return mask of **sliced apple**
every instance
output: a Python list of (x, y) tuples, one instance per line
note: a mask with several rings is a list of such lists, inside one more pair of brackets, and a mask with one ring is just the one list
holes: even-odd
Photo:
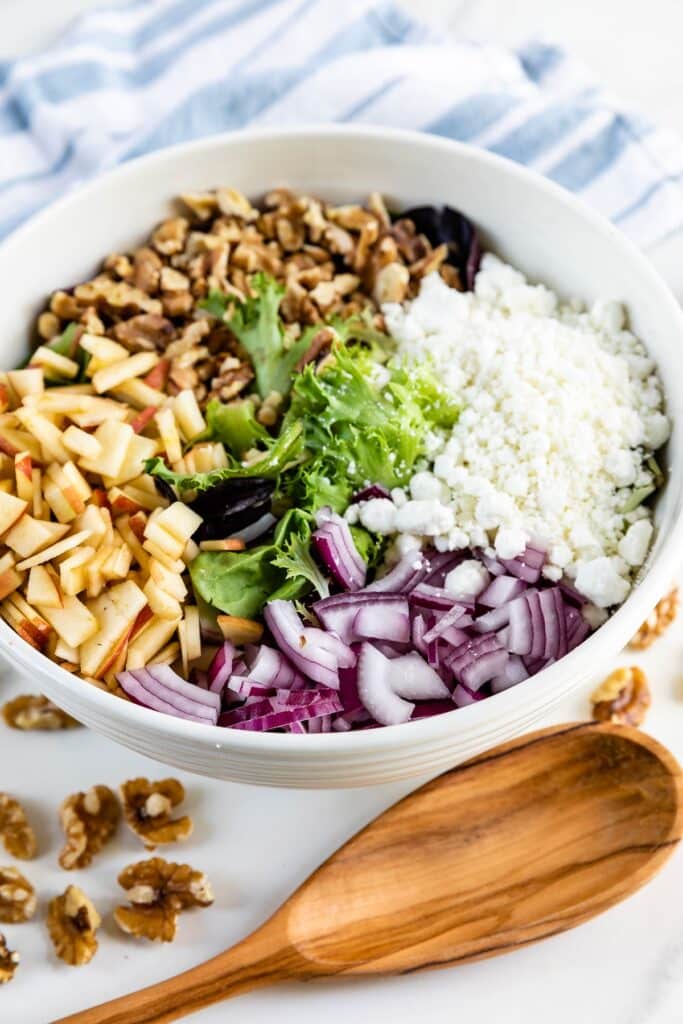
[(125, 347), (114, 341), (103, 336), (84, 333), (80, 339), (80, 346), (92, 356), (88, 365), (87, 374), (90, 378), (100, 368), (119, 362), (128, 358), (129, 352)]
[(198, 405), (194, 392), (188, 388), (178, 394), (173, 401), (173, 408), (176, 420), (185, 440), (190, 441), (206, 429), (206, 423)]
[(18, 572), (15, 567), (15, 560), (12, 552), (8, 552), (0, 558), (0, 600), (2, 600), (15, 591), (21, 586), (25, 578), (24, 574)]
[(161, 650), (154, 657), (152, 664), (158, 665), (163, 664), (172, 665), (178, 658), (180, 654), (180, 647), (178, 642), (173, 641)]
[(107, 510), (93, 503), (87, 506), (84, 511), (73, 521), (73, 529), (77, 531), (87, 530), (90, 534), (90, 547), (98, 548), (104, 542), (111, 542), (108, 535), (111, 528), (111, 518)]
[(0, 382), (0, 414), (5, 412), (11, 407), (11, 396), (6, 376)]
[(13, 458), (18, 454), (27, 450), (34, 462), (43, 462), (43, 455), (41, 445), (29, 432), (15, 429), (3, 424), (0, 428), (0, 451)]
[(180, 574), (173, 573), (166, 566), (154, 559), (151, 559), (149, 565), (149, 574), (151, 579), (162, 589), (178, 601), (182, 602), (187, 595), (187, 588)]
[(46, 502), (58, 521), (61, 523), (69, 523), (85, 510), (85, 503), (73, 495), (74, 503), (69, 500), (66, 495), (52, 479), (46, 479), (43, 484), (43, 494)]
[(161, 358), (154, 368), (144, 378), (142, 382), (152, 388), (161, 392), (165, 389), (170, 370), (170, 360), (166, 358)]
[(113, 477), (115, 483), (125, 459), (131, 440), (136, 436), (129, 424), (115, 421), (106, 421), (98, 426), (95, 432), (95, 437), (101, 447), (101, 455), (97, 460), (81, 459), (80, 466), (87, 472), (98, 474), (104, 477)]
[(194, 540), (190, 539), (187, 542), (183, 551), (182, 559), (187, 566), (199, 555), (200, 551), (199, 545), (196, 544)]
[(139, 507), (148, 511), (152, 511), (158, 508), (166, 507), (168, 503), (166, 499), (158, 493), (153, 493), (137, 486), (138, 477), (136, 482), (125, 484), (122, 489), (125, 494), (138, 504)]
[(14, 466), (15, 470), (16, 496), (23, 500), (31, 504), (33, 500), (33, 487), (32, 472), (33, 468), (31, 456), (28, 452), (22, 452), (15, 456)]
[(90, 536), (90, 531), (84, 530), (66, 537), (47, 548), (18, 563), (16, 568), (20, 571), (31, 569), (34, 565), (39, 565), (52, 560), (84, 543)]
[(97, 678), (101, 675), (108, 661), (122, 637), (127, 636), (139, 613), (146, 604), (146, 597), (137, 585), (129, 580), (110, 588), (89, 604), (97, 623), (97, 632), (81, 646), (81, 669), (84, 674)]
[(4, 533), (12, 528), (21, 518), (25, 514), (28, 507), (28, 501), (7, 493), (0, 492), (0, 534)]
[(137, 410), (143, 410), (148, 406), (158, 407), (165, 402), (167, 396), (151, 387), (138, 378), (124, 381), (111, 391), (111, 395), (121, 401), (126, 402)]
[(144, 469), (144, 464), (146, 460), (154, 456), (158, 450), (158, 444), (156, 440), (134, 433), (128, 444), (123, 461), (118, 471), (112, 475), (102, 473), (104, 486), (108, 488), (114, 486), (124, 484), (140, 476)]
[(113, 487), (107, 492), (107, 496), (110, 507), (114, 515), (133, 514), (141, 509), (141, 505), (118, 487)]
[(26, 368), (26, 369), (10, 371), (7, 374), (7, 379), (13, 390), (19, 399), (23, 400), (26, 396), (36, 394), (42, 394), (44, 391), (44, 378), (42, 370), (38, 368)]
[(200, 551), (240, 551), (244, 550), (246, 546), (244, 541), (240, 538), (226, 538), (217, 540), (209, 540), (200, 542), (199, 547)]
[(178, 500), (159, 513), (156, 519), (156, 524), (177, 539), (182, 544), (181, 551), (187, 541), (196, 531), (202, 523), (202, 518), (187, 505)]
[(72, 424), (63, 433), (62, 439), (65, 446), (69, 451), (80, 457), (93, 461), (98, 459), (101, 454), (102, 449), (100, 444), (93, 435)]
[(130, 425), (136, 434), (140, 434), (147, 428), (154, 418), (157, 412), (157, 408), (153, 405), (149, 405), (141, 410), (131, 421)]
[(182, 451), (181, 440), (178, 431), (174, 414), (171, 408), (166, 407), (161, 409), (156, 413), (155, 420), (161, 439), (163, 446), (169, 461), (173, 462), (182, 458)]
[(262, 637), (264, 628), (262, 624), (257, 621), (235, 616), (220, 614), (217, 618), (217, 624), (224, 638), (239, 646), (247, 644), (258, 643)]
[(98, 631), (98, 620), (86, 606), (77, 597), (70, 595), (63, 595), (63, 608), (39, 607), (41, 612), (63, 641), (71, 647), (76, 648), (89, 641)]
[(72, 596), (77, 594), (86, 589), (86, 567), (96, 555), (96, 548), (86, 545), (77, 549), (59, 564), (60, 586), (62, 593)]
[(36, 565), (30, 571), (26, 596), (29, 603), (33, 605), (41, 605), (53, 608), (63, 608), (63, 599), (59, 587), (53, 576), (49, 573), (44, 565)]
[(167, 619), (154, 615), (147, 626), (135, 637), (129, 642), (126, 669), (142, 668), (156, 660), (156, 656), (175, 634), (180, 619)]
[(95, 506), (108, 509), (111, 511), (109, 500), (106, 491), (100, 488), (93, 488), (92, 495), (92, 502)]
[(120, 402), (94, 396), (87, 396), (87, 402), (81, 409), (67, 413), (68, 417), (78, 426), (84, 429), (95, 427), (111, 421), (124, 422), (129, 413), (128, 406)]
[(143, 511), (133, 514), (130, 518), (130, 527), (141, 542), (144, 538), (144, 533), (148, 519), (148, 516)]
[[(67, 663), (73, 666), (74, 668), (78, 666), (79, 660), (78, 650), (67, 644), (57, 635), (53, 653), (53, 657), (58, 661)], [(67, 667), (63, 665), (62, 667)]]
[(150, 561), (150, 557), (131, 528), (128, 516), (122, 516), (116, 520), (116, 530), (119, 535), (131, 552), (132, 556), (139, 566), (146, 572)]
[(47, 461), (56, 461), (62, 463), (69, 461), (70, 456), (61, 439), (61, 432), (57, 426), (45, 416), (26, 407), (17, 410), (16, 415), (21, 423), (39, 442)]
[[(4, 538), (4, 544), (22, 558), (27, 558), (61, 539), (68, 531), (70, 527), (66, 524), (55, 523), (45, 520), (40, 520), (25, 514), (7, 534)], [(0, 499), (0, 510), (1, 508), (4, 495)]]
[(150, 577), (144, 587), (144, 594), (154, 614), (166, 619), (178, 619), (182, 614), (182, 610), (179, 601), (173, 597), (164, 590)]
[(157, 363), (159, 358), (155, 352), (140, 352), (130, 357), (116, 362), (97, 371), (91, 379), (96, 392), (100, 394), (113, 390), (125, 381), (142, 376), (147, 373)]
[(46, 346), (39, 346), (31, 356), (29, 367), (39, 367), (47, 378), (54, 379), (72, 379), (77, 377), (80, 371), (79, 363), (65, 356)]
[(192, 662), (201, 656), (201, 637), (199, 611), (196, 606), (190, 605), (185, 608), (185, 634), (188, 660)]
[(33, 492), (32, 499), (32, 511), (34, 517), (41, 519), (49, 515), (46, 511), (42, 491), (42, 471), (38, 468), (33, 468), (32, 473), (32, 488)]
[(102, 565), (101, 572), (105, 580), (125, 579), (130, 569), (132, 561), (132, 553), (130, 549), (126, 544), (116, 546), (112, 549), (110, 555)]
[(165, 553), (167, 557), (173, 560), (179, 560), (183, 553), (185, 542), (169, 532), (159, 523), (158, 519), (151, 519), (150, 517), (145, 527), (145, 546), (148, 551), (150, 550), (147, 542), (151, 542), (156, 547)]

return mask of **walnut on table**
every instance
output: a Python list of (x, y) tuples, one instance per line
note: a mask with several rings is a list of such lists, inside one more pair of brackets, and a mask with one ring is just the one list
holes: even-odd
[(205, 874), (192, 868), (188, 865), (168, 862), (162, 858), (156, 857), (127, 866), (120, 874), (118, 880), (124, 890), (131, 905), (117, 907), (114, 913), (115, 921), (123, 931), (134, 936), (156, 941), (169, 942), (175, 938), (177, 927), (177, 916), (181, 911), (194, 907), (205, 907), (210, 905), (214, 898), (210, 883)]
[(0, 923), (9, 923), (14, 924), (28, 921), (34, 914), (37, 903), (35, 891), (32, 885), (19, 870), (13, 867), (0, 867)]
[(93, 904), (81, 889), (70, 884), (63, 894), (52, 899), (48, 905), (47, 927), (57, 956), (66, 963), (72, 966), (81, 966), (87, 964), (96, 953), (98, 946), (96, 932), (101, 922), (101, 918)]
[(35, 834), (29, 823), (25, 813), (21, 805), (17, 800), (5, 793), (0, 793), (0, 836), (8, 853), (17, 859), (28, 860), (34, 858), (37, 852), (37, 844)]
[(593, 706), (593, 719), (600, 721), (607, 721), (634, 726), (639, 726), (644, 720), (652, 700), (646, 676), (641, 669), (636, 666), (620, 668), (611, 673), (593, 693), (590, 698)]
[(185, 799), (185, 790), (180, 782), (170, 778), (152, 782), (144, 778), (136, 778), (123, 784), (120, 788), (125, 818), (130, 828), (143, 842), (148, 849), (153, 849), (156, 845), (186, 840), (193, 831), (193, 823), (189, 817), (172, 818), (172, 811)]
[(9, 950), (4, 935), (0, 932), (0, 985), (8, 983), (12, 980), (20, 961), (19, 953)]
[(628, 644), (635, 649), (646, 649), (669, 627), (676, 617), (678, 609), (678, 591), (675, 587), (670, 593), (660, 600)]
[(78, 728), (81, 724), (55, 705), (45, 697), (40, 695), (21, 695), (6, 703), (2, 708), (2, 715), (6, 724), (11, 728), (28, 731), (52, 731)]
[(119, 823), (121, 813), (118, 798), (108, 786), (98, 785), (85, 792), (74, 793), (64, 801), (60, 809), (60, 819), (66, 838), (66, 842), (59, 856), (59, 863), (66, 870), (88, 867), (93, 858), (114, 835)]

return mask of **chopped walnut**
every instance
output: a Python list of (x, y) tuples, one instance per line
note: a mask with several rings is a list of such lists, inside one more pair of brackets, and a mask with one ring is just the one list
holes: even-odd
[(126, 782), (120, 787), (126, 821), (135, 834), (139, 836), (148, 849), (153, 849), (156, 845), (185, 840), (191, 834), (193, 827), (190, 817), (171, 818), (171, 811), (185, 799), (185, 791), (181, 783), (174, 779), (166, 779), (156, 782), (151, 782), (143, 777)]
[(101, 918), (93, 904), (81, 889), (73, 885), (69, 885), (63, 894), (51, 900), (48, 907), (47, 926), (57, 956), (66, 963), (72, 966), (81, 966), (87, 964), (94, 956), (98, 947), (96, 932), (101, 922)]
[(410, 277), (410, 273), (407, 267), (397, 262), (388, 264), (381, 268), (377, 274), (373, 291), (373, 295), (378, 305), (388, 302), (400, 302), (404, 300), (407, 294)]
[(76, 286), (74, 293), (75, 299), (86, 305), (93, 305), (99, 310), (109, 311), (117, 314), (123, 311), (128, 311), (132, 313), (143, 313), (158, 314), (162, 312), (161, 305), (158, 299), (151, 297), (142, 290), (124, 281), (114, 281), (104, 275), (100, 275), (89, 282)]
[(158, 290), (163, 270), (163, 264), (157, 252), (149, 247), (142, 247), (136, 251), (133, 261), (133, 283), (135, 287), (151, 295)]
[(35, 891), (32, 885), (19, 870), (13, 867), (0, 867), (0, 923), (20, 923), (28, 921), (34, 914), (37, 903)]
[(18, 801), (6, 794), (0, 792), (0, 836), (8, 853), (15, 858), (26, 860), (36, 857), (37, 849), (36, 837), (26, 817), (24, 810)]
[(5, 723), (12, 728), (22, 730), (38, 730), (49, 731), (69, 729), (79, 727), (80, 723), (59, 708), (42, 695), (21, 695), (6, 703), (2, 708), (2, 713)]
[(171, 942), (176, 934), (178, 913), (188, 908), (209, 906), (214, 900), (211, 886), (206, 876), (187, 865), (172, 863), (158, 857), (130, 865), (122, 871), (117, 880), (125, 891), (131, 906), (118, 906), (114, 913), (114, 918), (121, 929), (129, 934), (155, 941)]
[(646, 649), (669, 627), (676, 617), (678, 609), (678, 591), (675, 587), (669, 594), (660, 600), (650, 614), (630, 641), (629, 646), (635, 649)]
[(52, 312), (44, 312), (38, 317), (37, 326), (38, 333), (42, 339), (49, 341), (60, 333), (60, 319)]
[(593, 719), (600, 721), (609, 721), (617, 723), (638, 726), (643, 722), (651, 702), (651, 696), (646, 676), (639, 667), (632, 666), (620, 668), (611, 673), (593, 693), (590, 698), (593, 706)]
[(120, 808), (116, 795), (106, 786), (98, 785), (85, 792), (79, 792), (68, 797), (63, 803), (60, 809), (60, 819), (66, 838), (66, 842), (59, 856), (59, 863), (66, 870), (88, 867), (93, 858), (113, 836), (117, 828), (120, 817)]
[(279, 391), (274, 390), (269, 393), (260, 405), (256, 417), (258, 421), (265, 426), (273, 426), (277, 421), (280, 409), (284, 401), (283, 396)]
[(189, 223), (185, 218), (175, 217), (163, 222), (152, 235), (152, 246), (163, 255), (170, 255), (181, 252), (185, 244), (189, 228)]
[(4, 935), (0, 932), (0, 985), (9, 983), (13, 978), (20, 960), (19, 953), (9, 950)]
[(164, 316), (157, 314), (139, 314), (116, 324), (111, 333), (113, 338), (132, 352), (157, 350), (163, 352), (175, 337), (176, 332), (173, 323)]

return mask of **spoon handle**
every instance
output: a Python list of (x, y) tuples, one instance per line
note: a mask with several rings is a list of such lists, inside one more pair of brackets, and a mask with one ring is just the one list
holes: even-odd
[(236, 945), (213, 958), (168, 980), (53, 1022), (53, 1024), (167, 1024), (219, 1001), (265, 986), (310, 972), (310, 965), (290, 946), (274, 918), (257, 931)]

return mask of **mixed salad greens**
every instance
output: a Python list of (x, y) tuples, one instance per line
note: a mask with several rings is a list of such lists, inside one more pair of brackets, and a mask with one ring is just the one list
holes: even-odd
[[(231, 456), (228, 467), (189, 475), (173, 473), (158, 456), (145, 466), (165, 491), (186, 501), (205, 520), (200, 538), (232, 534), (271, 513), (268, 539), (242, 552), (204, 551), (189, 566), (195, 594), (219, 611), (247, 617), (259, 616), (268, 600), (302, 598), (314, 591), (322, 598), (330, 589), (310, 543), (316, 515), (323, 507), (342, 514), (356, 493), (371, 485), (388, 490), (407, 485), (425, 451), (426, 439), (435, 431), (452, 427), (460, 411), (456, 402), (446, 394), (428, 366), (406, 367), (392, 357), (390, 339), (359, 318), (326, 325), (335, 334), (329, 352), (320, 363), (308, 363), (297, 373), (294, 368), (309, 348), (318, 324), (290, 346), (277, 310), (284, 290), (267, 275), (257, 275), (252, 298), (238, 305), (227, 320), (254, 362), (257, 391), (264, 397), (276, 390), (290, 401), (275, 433), (270, 434), (256, 419), (254, 402), (249, 397), (226, 406), (212, 401), (206, 411), (207, 430), (198, 440), (222, 441)], [(382, 539), (355, 525), (350, 531), (356, 548), (371, 571), (380, 563), (383, 551)], [(227, 297), (212, 295), (206, 304), (211, 312), (225, 317)]]

